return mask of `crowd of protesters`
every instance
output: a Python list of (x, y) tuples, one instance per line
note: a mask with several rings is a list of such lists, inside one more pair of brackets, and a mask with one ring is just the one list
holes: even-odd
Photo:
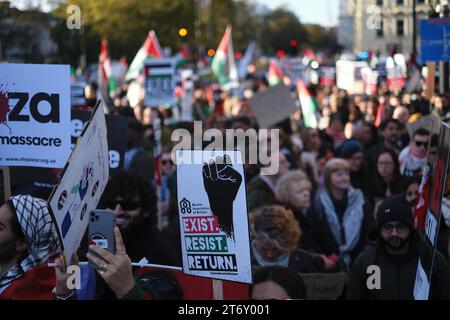
[[(250, 291), (251, 298), (306, 299), (306, 289), (299, 273), (349, 273), (349, 282), (341, 296), (351, 299), (413, 299), (413, 290), (419, 254), (431, 255), (417, 222), (416, 204), (424, 170), (437, 150), (437, 130), (429, 126), (414, 126), (415, 122), (429, 115), (446, 122), (450, 115), (450, 104), (445, 96), (436, 94), (427, 100), (424, 92), (390, 92), (382, 87), (375, 96), (350, 95), (336, 87), (310, 85), (309, 89), (317, 103), (318, 128), (305, 128), (300, 110), (272, 128), (280, 130), (280, 149), (275, 152), (280, 169), (273, 175), (262, 175), (257, 164), (244, 164), (249, 215), (252, 261), (255, 281)], [(0, 210), (0, 298), (15, 299), (26, 298), (43, 299), (62, 298), (110, 299), (181, 298), (182, 292), (174, 279), (164, 273), (144, 275), (133, 272), (130, 261), (137, 262), (144, 258), (154, 263), (181, 267), (181, 246), (177, 201), (176, 167), (171, 158), (173, 129), (183, 128), (194, 134), (193, 122), (178, 121), (179, 105), (154, 107), (145, 105), (143, 99), (132, 108), (127, 99), (127, 83), (115, 91), (109, 113), (129, 118), (124, 169), (113, 174), (98, 207), (113, 210), (117, 218), (116, 238), (119, 245), (115, 255), (98, 248), (92, 248), (96, 256), (80, 248), (78, 256), (102, 264), (105, 260), (109, 267), (97, 272), (84, 267), (83, 289), (75, 294), (64, 287), (65, 274), (61, 263), (50, 274), (42, 264), (58, 255), (58, 247), (46, 209), (41, 200), (27, 196), (12, 197)], [(265, 77), (250, 77), (246, 80), (247, 88), (239, 93), (222, 91), (217, 84), (197, 82), (193, 92), (192, 116), (194, 121), (202, 121), (204, 129), (259, 129), (250, 101), (251, 96), (269, 88)], [(450, 218), (444, 214), (440, 225), (438, 247), (433, 271), (432, 298), (450, 299), (449, 238)], [(164, 190), (162, 212), (158, 219), (154, 183), (154, 147), (156, 143), (153, 125), (156, 118), (161, 120), (162, 151), (161, 160)], [(380, 264), (382, 275), (382, 289), (372, 292), (366, 288), (367, 265)], [(97, 91), (95, 84), (88, 84), (85, 89), (86, 104), (77, 108), (92, 110), (96, 103)], [(148, 279), (156, 279), (164, 285), (150, 285)], [(169, 288), (172, 292), (161, 292), (162, 288)], [(293, 97), (299, 97), (292, 86)], [(274, 114), (280, 106), (273, 106)]]

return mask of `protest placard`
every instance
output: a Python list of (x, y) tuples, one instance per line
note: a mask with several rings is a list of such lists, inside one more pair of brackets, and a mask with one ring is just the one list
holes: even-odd
[(329, 66), (324, 66), (320, 68), (320, 85), (323, 86), (334, 86), (336, 83), (336, 69), (333, 65), (333, 67)]
[(364, 84), (361, 73), (361, 70), (368, 67), (368, 63), (364, 61), (356, 61), (338, 60), (336, 63), (336, 83), (338, 88), (346, 90), (350, 94), (364, 94)]
[(306, 295), (308, 300), (336, 300), (343, 292), (344, 287), (348, 279), (347, 273), (322, 273), (300, 274), (302, 279), (305, 284), (306, 290)]
[(71, 106), (74, 107), (85, 106), (86, 103), (85, 92), (84, 92), (86, 84), (84, 81), (73, 81), (71, 84)]
[(176, 102), (175, 91), (176, 81), (175, 83), (176, 71), (175, 67), (176, 65), (174, 59), (159, 59), (155, 60), (146, 60), (144, 69), (145, 81), (145, 105), (151, 107), (158, 107), (162, 105), (170, 105)]
[(367, 67), (361, 69), (361, 74), (364, 82), (365, 90), (365, 94), (369, 95), (373, 95), (376, 94), (378, 88), (378, 84), (379, 72), (375, 70), (373, 70), (369, 67)]
[(429, 206), (425, 226), (425, 232), (432, 245), (435, 246), (437, 239), (437, 234), (441, 211), (442, 197), (443, 197), (446, 185), (446, 178), (448, 165), (450, 146), (450, 127), (443, 123), (440, 131), (438, 143), (438, 152), (435, 164), (430, 172), (431, 173), (430, 182), (430, 191)]
[(254, 96), (250, 101), (251, 107), (258, 123), (261, 128), (268, 128), (286, 119), (293, 113), (299, 109), (288, 88), (282, 84), (269, 88), (265, 91)]
[(106, 122), (102, 104), (100, 101), (95, 109), (91, 120), (84, 130), (79, 138), (77, 143), (63, 172), (61, 180), (59, 184), (54, 190), (49, 200), (49, 204), (56, 223), (58, 228), (58, 232), (63, 248), (66, 260), (69, 264), (73, 254), (78, 249), (88, 224), (91, 211), (96, 208), (101, 196), (108, 181), (109, 175), (107, 133)]
[(0, 64), (0, 166), (28, 166), (54, 168), (63, 168), (70, 154), (70, 70), (68, 65)]
[[(123, 168), (127, 141), (127, 135), (123, 132), (127, 132), (129, 119), (126, 117), (107, 114), (105, 115), (106, 119), (109, 161), (109, 167), (111, 172)], [(83, 129), (88, 123), (91, 117), (91, 112), (88, 111), (72, 109), (72, 130), (71, 134), (72, 138), (72, 145), (74, 146)]]
[(393, 67), (395, 68), (388, 68), (387, 71), (387, 86), (390, 91), (401, 91), (406, 85), (406, 75), (401, 68), (397, 67)]
[[(22, 194), (29, 194), (37, 189), (48, 189), (49, 194), (58, 181), (58, 175), (61, 169), (47, 168), (25, 167), (10, 167), (11, 177), (11, 186), (13, 195)], [(109, 115), (106, 115), (106, 122), (108, 134), (109, 163), (110, 173), (123, 168), (127, 140), (127, 136), (122, 133), (127, 131), (128, 119), (122, 116)], [(72, 116), (71, 125), (71, 136), (72, 146), (75, 146), (78, 138), (87, 124), (92, 115), (90, 111), (71, 109)]]
[(433, 247), (433, 251), (431, 257), (425, 257), (421, 256), (418, 265), (414, 289), (414, 298), (417, 300), (427, 300), (429, 293), (434, 257), (436, 253), (437, 240), (441, 216), (441, 209), (442, 201), (446, 187), (446, 182), (449, 165), (450, 147), (450, 127), (446, 124), (442, 123), (439, 136), (438, 145), (438, 152), (433, 166), (430, 171), (430, 188), (428, 205), (429, 205), (426, 217), (425, 226), (425, 235)]
[(177, 172), (178, 204), (182, 243), (183, 271), (187, 274), (217, 279), (246, 283), (252, 283), (252, 278), (247, 207), (242, 156), (240, 151), (186, 150), (176, 150)]

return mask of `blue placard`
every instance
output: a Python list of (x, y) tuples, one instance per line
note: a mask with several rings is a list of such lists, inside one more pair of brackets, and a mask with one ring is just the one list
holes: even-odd
[(450, 18), (434, 18), (436, 19), (421, 20), (420, 23), (421, 55), (421, 59), (422, 63), (444, 61), (450, 61)]

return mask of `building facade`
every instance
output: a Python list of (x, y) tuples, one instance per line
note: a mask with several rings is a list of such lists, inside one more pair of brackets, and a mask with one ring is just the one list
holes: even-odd
[(355, 10), (355, 0), (340, 0), (339, 7), (338, 27), (337, 32), (337, 36), (338, 44), (342, 46), (346, 51), (352, 51), (354, 44), (355, 20), (354, 16)]
[[(413, 0), (352, 0), (354, 7), (353, 13), (354, 17), (353, 49), (354, 53), (365, 51), (379, 52), (381, 54), (389, 54), (395, 46), (398, 52), (408, 56), (413, 52)], [(416, 29), (417, 49), (420, 45), (419, 34), (420, 19), (427, 19), (431, 9), (430, 2), (434, 0), (416, 0)], [(349, 2), (345, 0), (340, 1)]]

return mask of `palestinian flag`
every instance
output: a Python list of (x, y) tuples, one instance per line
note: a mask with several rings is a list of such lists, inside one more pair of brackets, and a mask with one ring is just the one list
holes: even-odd
[(147, 37), (145, 42), (138, 52), (131, 64), (125, 77), (125, 81), (135, 80), (139, 75), (143, 68), (145, 60), (148, 58), (158, 59), (163, 57), (162, 51), (159, 44), (158, 40), (154, 31), (150, 31)]
[(268, 72), (268, 81), (270, 86), (275, 86), (283, 82), (283, 74), (277, 63), (275, 59), (271, 59)]
[(232, 27), (228, 25), (214, 57), (211, 63), (211, 70), (217, 77), (221, 86), (234, 84), (238, 84), (238, 76), (237, 69), (235, 63), (234, 57), (234, 53), (232, 41)]
[(187, 45), (183, 45), (181, 49), (173, 58), (174, 58), (176, 62), (176, 68), (178, 68), (182, 66), (192, 60), (192, 56), (188, 46)]
[(314, 59), (315, 61), (315, 55), (313, 51), (311, 49), (307, 48), (308, 49), (304, 49), (303, 54), (303, 62), (305, 65), (309, 65)]
[(118, 81), (121, 83), (123, 83), (128, 69), (128, 62), (126, 57), (124, 56), (122, 56), (119, 62), (119, 72)]
[(98, 80), (100, 94), (102, 99), (104, 103), (110, 111), (114, 107), (112, 100), (109, 94), (110, 90), (110, 86), (116, 82), (112, 78), (111, 61), (109, 52), (108, 43), (106, 39), (102, 39), (100, 56), (99, 57)]
[(377, 107), (377, 109), (375, 123), (374, 123), (377, 128), (380, 127), (381, 123), (386, 119), (386, 112), (384, 104), (379, 103)]
[(313, 128), (317, 128), (317, 123), (316, 112), (318, 109), (317, 103), (308, 90), (304, 83), (301, 79), (297, 79), (297, 87), (299, 95), (304, 123), (306, 127)]

